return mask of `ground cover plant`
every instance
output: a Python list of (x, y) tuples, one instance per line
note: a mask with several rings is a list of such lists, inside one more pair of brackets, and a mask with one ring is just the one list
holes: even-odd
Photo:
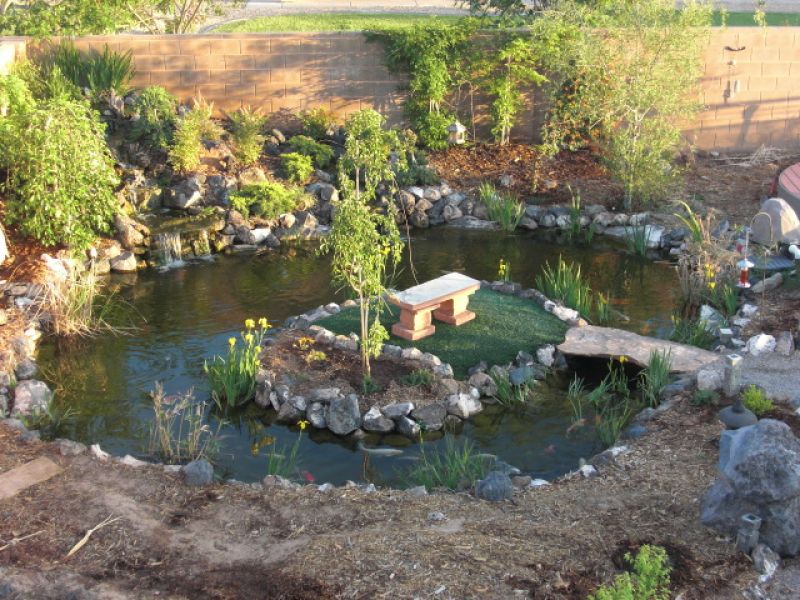
[(174, 127), (176, 120), (177, 99), (163, 88), (158, 86), (152, 86), (144, 89), (135, 97), (133, 104), (133, 111), (138, 117), (132, 124), (131, 135), (134, 140), (140, 140), (156, 148), (166, 149), (172, 139)]
[(311, 157), (297, 152), (292, 152), (281, 155), (281, 162), (283, 174), (291, 183), (304, 183), (310, 178), (314, 170), (312, 159)]
[(267, 219), (274, 219), (283, 214), (306, 209), (312, 201), (301, 187), (287, 186), (279, 182), (261, 182), (244, 186), (239, 190), (231, 193), (229, 199), (231, 206), (245, 216), (257, 216)]
[[(412, 342), (392, 336), (387, 342), (403, 347), (414, 346), (425, 352), (431, 352), (452, 365), (456, 377), (464, 378), (469, 368), (484, 360), (492, 364), (503, 364), (513, 361), (518, 351), (546, 344), (557, 344), (563, 341), (567, 325), (531, 301), (487, 290), (480, 290), (470, 297), (469, 309), (476, 313), (477, 318), (458, 327), (435, 321), (436, 331), (435, 335)], [(339, 314), (317, 321), (322, 326), (343, 335), (359, 331), (357, 309), (344, 309)], [(393, 305), (388, 305), (381, 313), (381, 322), (388, 328), (399, 319), (399, 310)]]
[(671, 569), (668, 556), (664, 548), (659, 546), (643, 545), (635, 557), (628, 552), (625, 557), (630, 566), (630, 571), (617, 576), (612, 584), (602, 586), (593, 594), (589, 596), (589, 600), (668, 600), (670, 596), (670, 575)]
[(766, 396), (765, 391), (752, 384), (744, 388), (742, 392), (742, 400), (745, 407), (753, 412), (756, 416), (760, 417), (772, 410), (774, 406), (772, 400)]

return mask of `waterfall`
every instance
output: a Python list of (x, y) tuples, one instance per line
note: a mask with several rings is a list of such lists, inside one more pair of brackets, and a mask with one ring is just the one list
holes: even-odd
[(170, 268), (182, 266), (184, 262), (182, 259), (182, 246), (180, 232), (176, 231), (156, 234), (154, 237), (154, 245), (158, 251), (159, 265), (163, 268)]

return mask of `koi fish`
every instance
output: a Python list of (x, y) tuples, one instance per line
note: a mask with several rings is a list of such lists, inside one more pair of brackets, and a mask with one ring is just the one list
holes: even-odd
[(357, 445), (357, 449), (365, 453), (377, 456), (397, 456), (403, 454), (402, 450), (395, 448), (367, 448), (360, 440)]
[(315, 481), (315, 477), (308, 471), (303, 471), (301, 474), (305, 480), (309, 483), (313, 483)]
[(548, 446), (542, 451), (546, 454), (551, 455), (552, 455), (556, 453), (556, 448), (554, 444), (552, 444)]

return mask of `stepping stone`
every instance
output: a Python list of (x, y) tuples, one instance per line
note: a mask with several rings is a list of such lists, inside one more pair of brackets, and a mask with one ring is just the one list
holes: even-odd
[(0, 500), (10, 498), (27, 488), (39, 483), (46, 481), (62, 472), (62, 468), (46, 457), (40, 457), (0, 475)]
[(594, 326), (572, 327), (566, 333), (565, 340), (557, 349), (566, 355), (595, 358), (615, 359), (624, 356), (628, 361), (646, 368), (652, 351), (670, 352), (671, 360), (671, 372), (690, 373), (722, 360), (720, 355), (688, 345), (643, 336), (630, 332), (617, 329)]

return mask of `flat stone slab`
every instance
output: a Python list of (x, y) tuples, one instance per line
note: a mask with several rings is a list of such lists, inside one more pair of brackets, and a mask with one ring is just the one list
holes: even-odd
[(40, 457), (0, 475), (0, 500), (13, 497), (25, 489), (39, 483), (46, 481), (62, 472), (62, 468), (46, 457)]
[(479, 281), (460, 273), (450, 273), (445, 275), (394, 294), (391, 297), (392, 302), (403, 308), (415, 309), (434, 304), (438, 304), (442, 300), (470, 290), (475, 291), (481, 287)]
[(565, 355), (599, 358), (617, 358), (623, 355), (629, 361), (646, 368), (652, 351), (670, 352), (672, 364), (671, 372), (682, 373), (694, 372), (704, 367), (721, 361), (721, 357), (717, 354), (691, 346), (644, 336), (618, 329), (594, 326), (573, 327), (568, 330), (564, 342), (556, 347)]

